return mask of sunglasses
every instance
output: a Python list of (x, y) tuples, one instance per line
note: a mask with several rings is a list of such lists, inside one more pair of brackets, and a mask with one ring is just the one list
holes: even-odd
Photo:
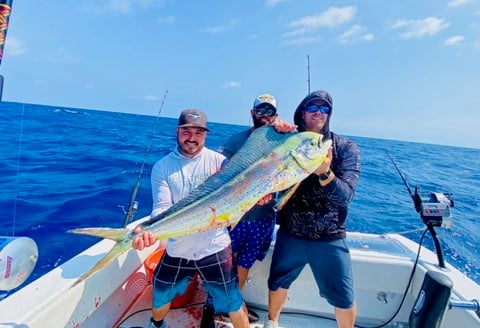
[(265, 115), (272, 117), (276, 114), (276, 110), (272, 109), (274, 108), (266, 107), (259, 107), (254, 109), (255, 114), (260, 116)]
[(331, 110), (329, 106), (323, 105), (314, 104), (310, 104), (306, 106), (305, 107), (305, 111), (309, 113), (314, 113), (318, 111), (323, 114), (329, 114)]

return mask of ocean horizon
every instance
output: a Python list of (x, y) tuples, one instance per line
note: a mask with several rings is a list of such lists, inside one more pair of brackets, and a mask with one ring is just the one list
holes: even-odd
[[(153, 164), (176, 146), (175, 130), (177, 119), (97, 110), (7, 102), (1, 102), (0, 107), (0, 150), (3, 155), (0, 167), (5, 180), (0, 198), (0, 236), (26, 236), (34, 239), (39, 248), (39, 258), (35, 270), (27, 282), (32, 281), (97, 242), (97, 238), (66, 233), (70, 229), (95, 226), (122, 227), (134, 184), (140, 176), (140, 188), (136, 198), (140, 205), (135, 220), (148, 215), (152, 205), (150, 185), (150, 174)], [(480, 233), (480, 149), (355, 136), (345, 136), (357, 142), (361, 150), (361, 173), (355, 198), (350, 207), (346, 227), (348, 231), (382, 234), (387, 233), (399, 233), (418, 242), (423, 231), (424, 225), (400, 176), (389, 159), (388, 154), (392, 156), (412, 189), (418, 185), (422, 194), (434, 192), (452, 193), (454, 201), (452, 224), (450, 228), (437, 229), (444, 251), (445, 260), (480, 284), (480, 242), (477, 237)], [(215, 150), (231, 135), (248, 127), (240, 125), (209, 122), (210, 132), (207, 137), (206, 146)], [(424, 245), (433, 251), (433, 242), (428, 233)]]

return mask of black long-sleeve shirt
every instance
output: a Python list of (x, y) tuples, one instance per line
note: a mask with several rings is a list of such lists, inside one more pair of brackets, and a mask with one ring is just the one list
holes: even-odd
[(355, 194), (355, 187), (357, 183), (360, 171), (360, 151), (356, 143), (330, 132), (332, 140), (333, 156), (331, 168), (336, 177), (327, 185), (322, 188), (316, 174), (312, 174), (302, 182), (292, 197), (278, 213), (280, 228), (285, 231), (300, 238), (318, 240), (332, 240), (345, 238), (346, 234), (344, 225), (348, 214), (348, 206)]

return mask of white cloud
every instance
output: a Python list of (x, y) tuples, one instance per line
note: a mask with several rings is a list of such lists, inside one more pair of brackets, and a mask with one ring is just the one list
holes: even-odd
[(160, 97), (148, 95), (147, 95), (142, 98), (147, 101), (155, 102), (160, 100)]
[(302, 45), (306, 44), (315, 43), (321, 38), (317, 36), (303, 36), (293, 39), (284, 41), (284, 44), (287, 45)]
[(307, 32), (318, 28), (325, 27), (334, 27), (345, 23), (351, 20), (356, 14), (356, 7), (352, 6), (348, 7), (331, 7), (325, 11), (314, 15), (308, 16), (303, 17), (290, 23), (289, 26), (296, 29), (302, 29)]
[(411, 39), (427, 37), (435, 35), (450, 25), (450, 23), (446, 22), (442, 19), (435, 17), (428, 17), (421, 20), (400, 20), (396, 22), (391, 27), (395, 29), (402, 28), (406, 31), (400, 35), (404, 39)]
[(221, 26), (217, 26), (209, 27), (205, 28), (205, 31), (209, 33), (214, 34), (221, 33), (233, 28), (240, 22), (240, 19), (232, 19), (227, 25)]
[(318, 29), (323, 28), (331, 28), (339, 26), (350, 21), (355, 17), (357, 10), (355, 6), (348, 6), (346, 7), (331, 7), (324, 11), (313, 15), (305, 16), (299, 19), (292, 21), (288, 25), (292, 30), (288, 32), (284, 33), (283, 37), (287, 39), (283, 44), (292, 45), (298, 45), (316, 42), (320, 38), (315, 35)]
[(129, 0), (110, 0), (108, 4), (108, 8), (115, 12), (121, 13), (126, 14), (124, 13), (129, 13), (131, 10), (133, 5), (133, 1)]
[(149, 8), (156, 5), (163, 5), (166, 0), (110, 0), (105, 3), (99, 4), (99, 2), (95, 0), (88, 0), (84, 5), (84, 9), (90, 12), (97, 14), (108, 12), (113, 12), (123, 14), (128, 14), (138, 8), (141, 9)]
[(33, 83), (34, 85), (39, 86), (45, 86), (49, 84), (44, 80), (35, 80)]
[(458, 7), (467, 4), (471, 2), (471, 0), (452, 0), (448, 2), (448, 7)]
[(173, 16), (166, 16), (164, 17), (160, 17), (156, 20), (160, 23), (163, 23), (168, 24), (173, 23), (175, 21), (175, 17)]
[(360, 41), (371, 41), (374, 39), (374, 35), (370, 33), (367, 32), (367, 28), (363, 26), (356, 24), (355, 24), (348, 30), (337, 37), (338, 42), (343, 44), (359, 42)]
[(223, 87), (226, 88), (238, 88), (242, 85), (240, 84), (242, 83), (234, 81), (230, 81), (225, 83), (224, 83)]
[(26, 53), (26, 46), (24, 42), (14, 37), (8, 37), (8, 35), (5, 42), (5, 46), (4, 51), (8, 56), (20, 56)]
[(286, 0), (266, 0), (265, 3), (266, 6), (270, 7), (274, 7), (281, 3), (282, 2), (288, 1)]
[(460, 44), (465, 38), (466, 37), (459, 35), (455, 35), (457, 36), (454, 36), (445, 40), (444, 45), (447, 46), (452, 46)]

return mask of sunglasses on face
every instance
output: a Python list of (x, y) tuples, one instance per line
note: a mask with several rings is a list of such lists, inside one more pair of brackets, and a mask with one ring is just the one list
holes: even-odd
[(265, 115), (269, 116), (270, 117), (274, 116), (276, 113), (276, 112), (273, 108), (267, 107), (259, 107), (254, 109), (255, 114), (260, 116)]
[(318, 111), (323, 114), (329, 114), (331, 109), (330, 108), (329, 106), (323, 105), (314, 104), (310, 104), (305, 106), (305, 111), (309, 113), (314, 113)]

